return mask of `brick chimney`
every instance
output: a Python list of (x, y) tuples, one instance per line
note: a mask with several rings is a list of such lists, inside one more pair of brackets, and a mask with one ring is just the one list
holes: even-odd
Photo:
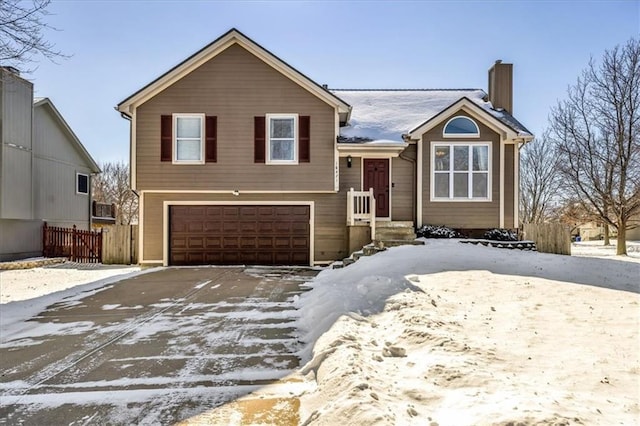
[(489, 69), (488, 76), (488, 97), (494, 108), (502, 108), (511, 114), (513, 114), (513, 65), (504, 63), (500, 60), (497, 60), (493, 66)]

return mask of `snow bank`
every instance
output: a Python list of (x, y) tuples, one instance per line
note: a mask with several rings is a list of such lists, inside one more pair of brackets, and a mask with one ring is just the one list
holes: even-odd
[(324, 271), (311, 284), (314, 289), (297, 300), (302, 312), (301, 326), (306, 328), (308, 342), (315, 345), (312, 358), (301, 371), (317, 382), (317, 388), (301, 397), (301, 420), (307, 424), (434, 424), (442, 425), (567, 423), (634, 424), (640, 412), (637, 384), (640, 378), (640, 358), (638, 352), (639, 287), (640, 263), (572, 257), (466, 245), (453, 241), (428, 241), (426, 246), (402, 246), (359, 261), (345, 269)]

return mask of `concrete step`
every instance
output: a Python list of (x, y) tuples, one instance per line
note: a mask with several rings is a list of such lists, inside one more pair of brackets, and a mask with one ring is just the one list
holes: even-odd
[(413, 228), (385, 228), (379, 229), (377, 228), (375, 232), (375, 240), (412, 240), (416, 239), (416, 235)]
[(418, 240), (377, 240), (374, 242), (377, 247), (384, 249), (391, 247), (395, 247), (405, 245), (424, 245), (424, 241)]
[(376, 228), (409, 228), (414, 229), (414, 223), (411, 221), (376, 221)]

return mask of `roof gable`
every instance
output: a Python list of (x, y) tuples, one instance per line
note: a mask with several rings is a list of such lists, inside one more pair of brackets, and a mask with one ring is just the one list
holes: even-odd
[(99, 173), (102, 171), (73, 131), (49, 98), (34, 98), (34, 108), (43, 108), (49, 111), (50, 116), (59, 124), (61, 128), (67, 135), (73, 146), (84, 160), (89, 168), (95, 173)]
[(525, 138), (530, 137), (530, 132), (514, 118), (505, 111), (494, 109), (490, 102), (485, 101), (486, 93), (480, 89), (447, 89), (355, 90), (335, 89), (334, 92), (353, 106), (349, 126), (341, 128), (340, 137), (350, 141), (403, 141), (402, 135), (415, 132), (419, 127), (429, 124), (437, 125), (431, 121), (453, 110), (452, 107), (464, 99), (467, 99), (458, 106), (465, 106), (474, 116), (480, 115), (494, 130)]
[[(485, 105), (480, 105), (476, 100), (472, 100), (465, 96), (453, 103), (411, 130), (407, 133), (411, 139), (419, 139), (423, 134), (441, 123), (452, 114), (457, 111), (464, 111), (480, 121), (488, 127), (502, 135), (503, 138), (512, 139), (522, 139), (529, 140), (533, 138), (530, 132), (515, 119), (505, 111), (499, 111), (492, 108), (490, 102), (485, 102)], [(509, 117), (512, 121), (507, 121)]]
[(337, 96), (327, 90), (237, 30), (233, 28), (156, 79), (118, 104), (117, 110), (125, 114), (130, 115), (133, 109), (142, 104), (205, 63), (212, 59), (232, 45), (237, 44), (320, 99), (338, 110), (345, 121), (351, 107)]

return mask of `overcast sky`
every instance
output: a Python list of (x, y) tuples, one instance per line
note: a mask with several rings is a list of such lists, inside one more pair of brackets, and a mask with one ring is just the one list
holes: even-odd
[(320, 84), (328, 84), (330, 88), (479, 88), (487, 90), (487, 70), (497, 58), (514, 64), (514, 115), (535, 134), (541, 134), (546, 125), (549, 110), (565, 93), (592, 56), (598, 59), (604, 51), (640, 35), (640, 1), (326, 1), (288, 2), (150, 1), (74, 1), (52, 0), (47, 21), (59, 30), (47, 32), (46, 37), (72, 58), (54, 64), (42, 59), (35, 71), (24, 76), (34, 81), (36, 96), (50, 97), (96, 161), (128, 161), (129, 125), (114, 109), (115, 105), (228, 30), (234, 27)]

